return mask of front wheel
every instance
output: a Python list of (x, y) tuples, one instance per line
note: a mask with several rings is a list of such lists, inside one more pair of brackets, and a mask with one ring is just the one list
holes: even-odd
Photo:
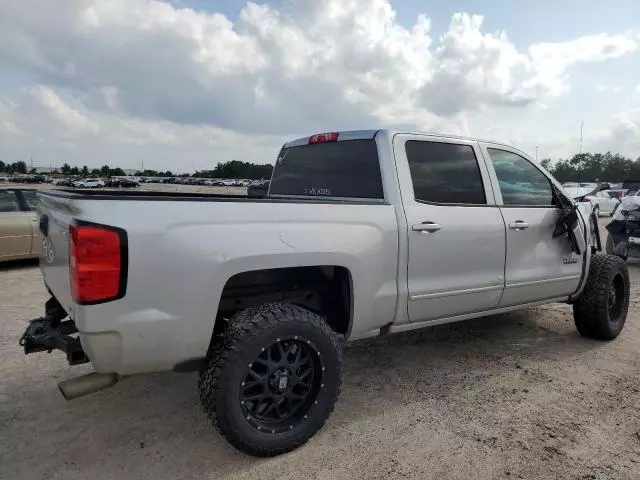
[(623, 328), (626, 320), (629, 304), (630, 283), (627, 265), (621, 258), (611, 255), (593, 255), (586, 285), (578, 300), (573, 304), (574, 321), (579, 333), (583, 336), (600, 340), (613, 340), (619, 335)]
[(227, 328), (216, 340), (201, 370), (199, 387), (202, 404), (217, 430), (237, 449), (254, 456), (274, 456), (294, 449), (303, 444), (321, 428), (332, 411), (340, 391), (342, 372), (341, 336), (332, 330), (320, 316), (302, 307), (284, 303), (271, 303), (241, 311), (231, 318)]

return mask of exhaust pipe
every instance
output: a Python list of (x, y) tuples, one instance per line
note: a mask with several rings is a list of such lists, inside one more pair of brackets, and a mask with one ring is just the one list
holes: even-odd
[(94, 372), (84, 375), (60, 382), (58, 386), (63, 396), (67, 401), (82, 396), (110, 387), (116, 384), (118, 380), (118, 375), (115, 373), (101, 373)]

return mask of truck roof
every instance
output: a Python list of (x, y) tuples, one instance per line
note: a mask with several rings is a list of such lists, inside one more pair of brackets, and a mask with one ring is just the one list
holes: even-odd
[[(391, 138), (396, 134), (427, 135), (433, 137), (437, 137), (449, 139), (455, 139), (480, 142), (506, 146), (519, 151), (528, 157), (529, 156), (517, 148), (505, 143), (481, 138), (457, 135), (443, 133), (425, 132), (406, 130), (380, 129), (366, 129), (364, 130), (355, 130), (335, 131), (338, 135), (337, 141), (367, 139), (372, 139), (380, 132), (385, 132)], [(285, 143), (283, 148), (287, 148), (296, 146), (307, 145), (310, 139), (313, 135), (302, 137)]]

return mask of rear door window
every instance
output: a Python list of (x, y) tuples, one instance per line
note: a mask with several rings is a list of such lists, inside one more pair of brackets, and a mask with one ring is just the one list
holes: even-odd
[(291, 147), (282, 149), (277, 160), (270, 186), (269, 196), (305, 196), (370, 199), (384, 199), (376, 141), (372, 139), (361, 139), (321, 143)]
[(406, 141), (405, 148), (410, 169), (414, 191), (415, 201), (442, 204), (458, 204), (481, 205), (486, 204), (486, 197), (478, 162), (472, 146), (459, 144), (416, 140)]
[(17, 198), (14, 192), (10, 191), (0, 191), (0, 213), (7, 212), (16, 212), (20, 210)]

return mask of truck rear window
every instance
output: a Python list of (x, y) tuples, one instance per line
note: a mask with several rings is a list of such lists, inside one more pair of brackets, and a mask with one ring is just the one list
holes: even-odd
[(372, 139), (358, 139), (298, 146), (282, 149), (276, 163), (270, 186), (270, 196), (312, 196), (342, 198), (383, 199), (383, 190), (376, 141)]

